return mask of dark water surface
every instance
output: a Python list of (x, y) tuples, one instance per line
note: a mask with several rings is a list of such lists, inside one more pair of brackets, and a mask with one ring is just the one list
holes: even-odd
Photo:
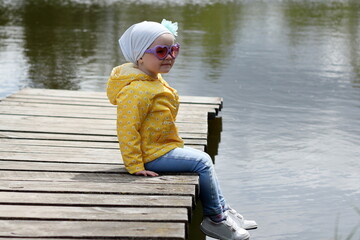
[(66, 1), (40, 0), (0, 0), (0, 98), (27, 86), (47, 88), (104, 91), (108, 75), (113, 67), (124, 62), (117, 44), (118, 37), (131, 24), (144, 20), (160, 21), (164, 18), (179, 22), (179, 41), (182, 45), (181, 55), (171, 73), (165, 75), (166, 80), (183, 95), (224, 96), (224, 108), (222, 112), (223, 130), (216, 160), (216, 167), (224, 193), (231, 205), (250, 218), (256, 219), (260, 226), (258, 230), (252, 232), (252, 239), (271, 240), (345, 239), (355, 230), (351, 239), (360, 239), (360, 210), (360, 0), (338, 1), (325, 0), (311, 1), (246, 1), (186, 0), (172, 1), (70, 0)]

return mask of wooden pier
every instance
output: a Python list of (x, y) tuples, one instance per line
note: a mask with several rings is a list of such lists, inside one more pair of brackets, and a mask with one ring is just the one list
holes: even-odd
[[(189, 234), (189, 224), (194, 210), (198, 192), (198, 176), (190, 174), (174, 175), (163, 174), (155, 178), (134, 176), (127, 173), (123, 165), (116, 136), (116, 107), (109, 103), (104, 92), (93, 92), (35, 89), (24, 89), (1, 100), (0, 109), (0, 239), (177, 239), (186, 239)], [(222, 99), (214, 97), (194, 97), (180, 96), (181, 105), (177, 121), (180, 134), (184, 140), (185, 144), (205, 151), (208, 137), (208, 119), (216, 116), (222, 105)]]

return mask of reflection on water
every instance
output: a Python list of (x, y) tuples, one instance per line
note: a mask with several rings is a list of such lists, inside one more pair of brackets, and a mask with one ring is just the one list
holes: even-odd
[[(127, 26), (143, 20), (159, 21), (163, 18), (179, 22), (179, 41), (182, 45), (182, 52), (172, 72), (166, 75), (166, 79), (183, 95), (224, 96), (224, 103), (221, 139), (216, 159), (216, 165), (225, 195), (230, 203), (246, 215), (257, 220), (261, 228), (252, 232), (253, 239), (277, 240), (282, 239), (344, 239), (359, 222), (360, 218), (353, 206), (360, 207), (360, 162), (360, 128), (360, 4), (357, 0), (267, 1), (245, 1), (197, 0), (189, 1), (145, 0), (139, 1), (103, 0), (72, 0), (60, 1), (38, 0), (0, 0), (0, 98), (25, 86), (51, 88), (104, 91), (107, 78), (112, 68), (124, 61), (116, 42)], [(360, 239), (360, 228), (353, 238)]]
[[(291, 34), (291, 40), (293, 44), (302, 44), (310, 39), (303, 33), (310, 32), (306, 29), (313, 29), (312, 32), (318, 35), (318, 37), (328, 38), (324, 45), (327, 56), (321, 56), (323, 64), (326, 65), (328, 71), (337, 72), (352, 72), (356, 74), (356, 78), (352, 80), (356, 83), (354, 86), (358, 87), (360, 72), (360, 61), (359, 56), (360, 48), (359, 39), (360, 35), (359, 20), (359, 3), (355, 4), (355, 0), (349, 3), (335, 2), (330, 4), (320, 3), (316, 5), (309, 3), (305, 4), (301, 4), (294, 2), (290, 4), (285, 13)], [(353, 69), (346, 69), (343, 71), (343, 67), (349, 67)]]

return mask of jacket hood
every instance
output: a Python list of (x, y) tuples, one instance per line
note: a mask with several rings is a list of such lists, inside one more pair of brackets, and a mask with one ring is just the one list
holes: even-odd
[(122, 65), (121, 65), (114, 68), (113, 69), (107, 83), (107, 96), (112, 105), (116, 105), (117, 103), (116, 101), (118, 93), (126, 86), (130, 84), (133, 81), (149, 81), (154, 80), (154, 79), (138, 69), (137, 65), (136, 65), (132, 63), (127, 63)]

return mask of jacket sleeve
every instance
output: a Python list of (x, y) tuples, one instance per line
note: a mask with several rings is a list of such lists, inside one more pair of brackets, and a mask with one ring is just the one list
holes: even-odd
[(119, 93), (117, 97), (117, 134), (121, 152), (125, 167), (130, 174), (145, 170), (142, 156), (140, 131), (142, 123), (146, 116), (150, 105), (150, 100), (146, 97), (142, 95), (142, 91), (134, 87), (136, 84), (131, 84), (123, 88)]

